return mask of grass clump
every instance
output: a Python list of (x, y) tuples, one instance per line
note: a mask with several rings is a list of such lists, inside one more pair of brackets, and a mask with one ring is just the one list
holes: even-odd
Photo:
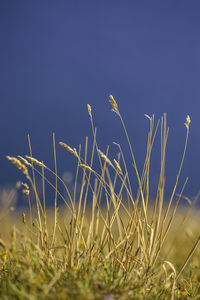
[[(53, 136), (54, 159), (55, 165), (54, 170), (33, 157), (30, 139), (28, 136), (30, 154), (25, 156), (7, 157), (25, 176), (27, 183), (21, 183), (22, 191), (27, 197), (29, 201), (29, 213), (22, 212), (22, 224), (11, 232), (10, 242), (0, 240), (1, 253), (0, 276), (0, 294), (2, 299), (126, 299), (181, 299), (198, 295), (200, 278), (198, 252), (191, 262), (190, 268), (186, 268), (199, 244), (199, 237), (194, 241), (195, 235), (189, 238), (186, 234), (188, 229), (187, 222), (189, 214), (196, 201), (190, 202), (179, 223), (177, 210), (187, 179), (177, 196), (176, 192), (188, 142), (190, 119), (188, 115), (185, 122), (186, 134), (185, 145), (175, 183), (168, 203), (164, 202), (166, 148), (168, 133), (165, 114), (155, 126), (154, 116), (145, 115), (150, 121), (145, 161), (141, 174), (139, 174), (133, 149), (122, 117), (115, 99), (110, 95), (110, 105), (121, 121), (129, 147), (132, 161), (127, 162), (120, 144), (115, 143), (119, 152), (118, 159), (110, 159), (109, 154), (109, 146), (105, 153), (99, 149), (96, 137), (96, 129), (93, 121), (91, 106), (87, 105), (92, 129), (93, 137), (90, 158), (88, 148), (88, 138), (85, 139), (84, 150), (73, 148), (63, 142), (58, 144), (76, 158), (77, 164), (76, 176), (73, 192), (69, 189), (57, 172), (56, 148), (55, 135)], [(156, 195), (153, 204), (150, 200), (150, 166), (151, 154), (154, 142), (159, 126), (161, 143), (160, 160), (160, 171)], [(46, 208), (45, 191), (46, 182), (52, 187), (55, 193), (53, 214)], [(138, 181), (132, 185), (129, 174), (131, 165)], [(38, 174), (42, 179), (42, 195), (38, 193), (37, 178)], [(58, 207), (59, 198), (63, 200), (65, 207), (60, 213)], [(181, 233), (182, 238), (173, 249), (174, 242)], [(53, 184), (48, 177), (48, 172), (55, 177)], [(95, 154), (99, 164), (99, 168), (94, 167)], [(65, 196), (60, 190), (60, 183), (65, 188)], [(187, 254), (183, 249), (186, 243), (189, 248)], [(80, 189), (77, 188), (80, 181)], [(193, 244), (188, 242), (192, 240)]]

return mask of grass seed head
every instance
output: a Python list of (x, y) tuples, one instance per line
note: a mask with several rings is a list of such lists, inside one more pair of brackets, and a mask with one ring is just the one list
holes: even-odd
[(89, 166), (84, 164), (80, 164), (79, 167), (86, 170), (90, 172), (94, 172), (94, 170)]
[(20, 160), (15, 157), (7, 156), (6, 157), (7, 159), (11, 161), (14, 165), (26, 175), (28, 176), (28, 171), (27, 167), (23, 164), (22, 164)]
[(34, 158), (30, 156), (27, 156), (26, 154), (26, 158), (34, 164), (41, 167), (46, 168), (46, 166), (41, 162)]
[(109, 158), (99, 149), (98, 148), (98, 152), (102, 159), (104, 159), (106, 163), (107, 163), (111, 166), (113, 167), (113, 165)]
[(23, 186), (27, 189), (29, 189), (29, 187), (27, 183), (22, 183)]
[(22, 190), (23, 194), (24, 194), (28, 196), (30, 194), (30, 190), (24, 189)]
[(26, 215), (23, 211), (22, 216), (22, 221), (25, 225), (26, 223)]
[(91, 110), (91, 106), (88, 104), (87, 103), (87, 107), (90, 118), (92, 118)]
[(186, 121), (184, 124), (185, 125), (188, 130), (189, 128), (189, 126), (191, 122), (190, 116), (188, 115), (187, 114)]
[(16, 231), (13, 229), (11, 232), (11, 236), (13, 240), (16, 238)]
[(32, 166), (26, 159), (19, 155), (16, 157), (23, 163), (28, 166), (32, 167)]
[(118, 162), (114, 159), (115, 160), (113, 160), (116, 167), (117, 172), (120, 174), (122, 174), (122, 171), (120, 166)]
[(109, 101), (112, 107), (112, 111), (118, 114), (119, 116), (119, 111), (118, 106), (113, 96), (111, 95), (109, 96), (110, 100)]
[(71, 147), (66, 144), (62, 142), (59, 142), (60, 145), (69, 152), (76, 156), (78, 158), (79, 158), (76, 148), (74, 148), (72, 149)]
[(27, 195), (27, 197), (30, 193), (29, 187), (28, 184), (24, 183), (21, 184), (24, 186), (24, 189), (22, 190), (23, 194)]

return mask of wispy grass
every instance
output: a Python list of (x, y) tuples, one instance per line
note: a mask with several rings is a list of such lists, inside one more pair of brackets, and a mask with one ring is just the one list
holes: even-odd
[[(166, 113), (156, 124), (153, 116), (146, 115), (150, 124), (147, 143), (146, 155), (141, 175), (138, 169), (132, 145), (117, 103), (111, 95), (110, 102), (113, 112), (117, 114), (124, 130), (131, 156), (132, 161), (126, 161), (123, 151), (123, 147), (119, 144), (115, 143), (118, 153), (118, 159), (112, 159), (109, 154), (109, 146), (104, 153), (98, 146), (96, 130), (93, 119), (91, 106), (87, 105), (93, 136), (93, 141), (89, 149), (87, 136), (82, 150), (81, 145), (78, 150), (61, 141), (60, 146), (77, 160), (77, 167), (73, 193), (58, 174), (55, 134), (53, 137), (54, 161), (54, 170), (50, 169), (44, 162), (33, 157), (30, 137), (28, 136), (30, 153), (24, 157), (6, 157), (25, 175), (26, 183), (21, 183), (23, 193), (28, 197), (29, 205), (29, 214), (22, 213), (22, 219), (24, 230), (13, 229), (10, 243), (0, 242), (2, 249), (1, 259), (0, 294), (6, 299), (35, 299), (40, 297), (50, 299), (100, 299), (112, 294), (114, 298), (125, 299), (172, 299), (185, 297), (191, 295), (197, 295), (199, 291), (197, 273), (193, 274), (189, 280), (181, 281), (182, 274), (187, 272), (187, 266), (199, 244), (199, 237), (194, 241), (181, 261), (170, 261), (170, 250), (174, 245), (176, 235), (186, 229), (185, 225), (194, 202), (189, 201), (188, 208), (182, 217), (181, 227), (175, 226), (178, 205), (183, 193), (187, 178), (181, 189), (180, 195), (176, 193), (185, 156), (188, 140), (190, 120), (188, 115), (185, 123), (186, 133), (185, 144), (176, 178), (168, 204), (165, 200), (165, 165), (168, 130), (166, 120)], [(158, 130), (160, 130), (160, 171), (155, 200), (150, 200), (150, 169), (151, 155), (154, 143)], [(47, 212), (45, 187), (47, 183), (54, 191), (54, 209), (53, 216)], [(42, 178), (42, 194), (38, 193), (37, 176)], [(65, 207), (64, 213), (59, 213), (58, 202), (61, 198)], [(132, 184), (130, 177), (131, 170), (135, 173), (137, 181)], [(65, 197), (59, 189), (62, 184), (67, 195)], [(99, 161), (99, 169), (94, 168), (94, 159)], [(50, 181), (48, 174), (54, 175), (54, 182)], [(179, 244), (176, 246), (184, 253)], [(79, 181), (82, 185), (78, 190)], [(35, 197), (30, 197), (31, 192)]]

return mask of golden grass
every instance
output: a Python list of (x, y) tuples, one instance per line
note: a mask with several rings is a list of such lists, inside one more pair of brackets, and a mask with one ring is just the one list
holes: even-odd
[[(199, 243), (200, 238), (194, 234), (187, 239), (188, 217), (197, 199), (189, 202), (188, 207), (184, 213), (177, 213), (179, 202), (182, 197), (187, 178), (178, 196), (176, 192), (188, 142), (190, 119), (188, 115), (185, 122), (186, 132), (186, 138), (180, 165), (169, 201), (166, 203), (164, 194), (165, 182), (165, 163), (168, 132), (165, 114), (155, 126), (154, 116), (144, 115), (150, 120), (150, 127), (148, 135), (146, 155), (142, 172), (139, 174), (133, 149), (122, 117), (116, 101), (111, 94), (110, 101), (113, 111), (117, 114), (122, 124), (131, 154), (132, 161), (126, 162), (121, 145), (115, 143), (119, 152), (118, 159), (109, 159), (109, 146), (105, 154), (99, 149), (96, 137), (96, 129), (93, 122), (91, 105), (87, 105), (93, 136), (90, 159), (88, 155), (88, 138), (85, 139), (84, 151), (79, 147), (79, 151), (62, 142), (59, 143), (63, 148), (75, 156), (77, 160), (77, 168), (73, 192), (71, 192), (57, 172), (57, 167), (55, 135), (53, 135), (54, 159), (55, 167), (52, 171), (47, 165), (33, 157), (30, 139), (28, 136), (30, 155), (13, 157), (6, 156), (12, 163), (25, 174), (29, 184), (22, 182), (23, 192), (28, 198), (29, 204), (29, 213), (23, 214), (20, 229), (13, 229), (9, 246), (2, 240), (0, 246), (11, 262), (18, 260), (19, 265), (26, 265), (28, 260), (33, 273), (33, 264), (37, 270), (37, 274), (44, 276), (45, 283), (38, 281), (38, 289), (41, 288), (44, 297), (51, 299), (50, 292), (62, 296), (64, 300), (75, 296), (71, 290), (64, 287), (64, 279), (73, 277), (73, 284), (76, 289), (78, 283), (81, 287), (81, 299), (89, 297), (94, 299), (110, 293), (121, 299), (141, 299), (145, 298), (168, 299), (181, 298), (187, 288), (181, 286), (181, 278)], [(154, 141), (160, 124), (160, 130), (161, 148), (160, 153), (160, 172), (155, 201), (150, 201), (150, 168), (151, 154)], [(55, 192), (53, 213), (49, 213), (46, 208), (45, 186), (48, 182)], [(184, 246), (186, 239), (189, 252), (181, 251), (178, 261), (173, 261), (177, 250)], [(137, 184), (131, 185), (129, 165), (133, 165), (133, 170), (137, 179)], [(42, 179), (42, 195), (38, 194), (37, 179), (38, 174)], [(60, 197), (65, 206), (61, 214), (57, 204)], [(26, 252), (27, 260), (16, 255), (21, 250)], [(94, 168), (95, 154), (99, 162), (99, 171)], [(48, 173), (53, 174), (56, 180), (53, 184), (48, 178)], [(8, 261), (4, 255), (2, 268), (7, 268)], [(64, 187), (67, 197), (60, 191), (60, 183)], [(9, 283), (17, 294), (16, 287), (10, 278)], [(30, 198), (30, 185), (35, 196)], [(26, 284), (21, 297), (27, 294)], [(0, 288), (0, 293), (5, 293), (5, 289)], [(77, 186), (81, 182), (80, 192)], [(192, 287), (188, 293), (194, 293)], [(37, 268), (42, 265), (42, 272)], [(175, 238), (178, 242), (175, 248)], [(179, 240), (180, 232), (183, 237)]]

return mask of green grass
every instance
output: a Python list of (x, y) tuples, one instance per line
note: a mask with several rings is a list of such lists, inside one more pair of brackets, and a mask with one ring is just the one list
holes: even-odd
[[(200, 253), (198, 249), (199, 240), (198, 229), (198, 219), (192, 211), (198, 196), (192, 201), (188, 199), (188, 206), (179, 208), (179, 201), (183, 196), (184, 189), (187, 179), (183, 186), (178, 189), (182, 191), (177, 195), (177, 189), (188, 141), (190, 119), (188, 115), (185, 122), (186, 132), (185, 145), (170, 198), (166, 204), (164, 192), (165, 184), (165, 161), (168, 132), (165, 115), (155, 124), (154, 116), (150, 117), (146, 115), (150, 122), (145, 159), (141, 175), (138, 169), (134, 153), (125, 125), (117, 104), (111, 95), (110, 100), (113, 112), (117, 114), (122, 124), (130, 151), (131, 159), (126, 160), (121, 145), (115, 143), (116, 149), (119, 153), (117, 159), (112, 160), (109, 154), (109, 146), (104, 153), (99, 149), (96, 134), (96, 129), (93, 121), (91, 108), (88, 104), (88, 110), (94, 139), (89, 147), (87, 136), (83, 150), (81, 146), (77, 150), (60, 141), (60, 146), (77, 160), (77, 166), (73, 192), (69, 188), (58, 174), (57, 166), (55, 134), (53, 137), (54, 158), (55, 166), (53, 170), (33, 157), (30, 139), (28, 136), (30, 152), (29, 156), (6, 157), (24, 174), (24, 182), (19, 184), (8, 193), (4, 193), (4, 205), (1, 209), (0, 220), (1, 235), (0, 246), (0, 299), (108, 299), (159, 299), (198, 299), (200, 295)], [(154, 200), (150, 200), (150, 165), (152, 148), (158, 131), (160, 131), (160, 173)], [(21, 223), (19, 216), (9, 212), (16, 188), (21, 188), (23, 194), (27, 197), (29, 205), (21, 213)], [(46, 184), (54, 190), (54, 210), (47, 209), (45, 196)], [(132, 183), (129, 175), (131, 171), (135, 174), (136, 182)], [(39, 194), (38, 180), (42, 181), (42, 190)], [(61, 198), (63, 205), (58, 207)]]

